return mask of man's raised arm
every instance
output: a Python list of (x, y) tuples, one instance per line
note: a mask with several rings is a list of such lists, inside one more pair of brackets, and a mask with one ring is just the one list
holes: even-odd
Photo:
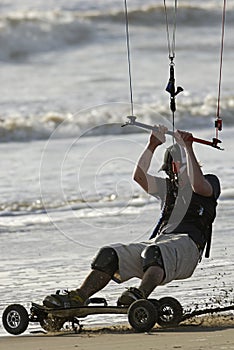
[(141, 155), (134, 171), (133, 177), (136, 182), (148, 193), (157, 193), (157, 185), (155, 179), (155, 177), (148, 174), (148, 170), (150, 166), (152, 158), (156, 148), (160, 145), (165, 142), (165, 133), (168, 129), (165, 127), (160, 125), (157, 132), (153, 131), (151, 134), (150, 138), (147, 145), (145, 149)]

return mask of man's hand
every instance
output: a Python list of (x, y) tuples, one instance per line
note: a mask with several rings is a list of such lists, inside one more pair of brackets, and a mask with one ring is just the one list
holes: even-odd
[(193, 137), (192, 133), (187, 132), (178, 130), (175, 134), (175, 137), (178, 144), (179, 144), (186, 149), (187, 156), (188, 174), (189, 179), (193, 190), (194, 192), (203, 196), (208, 197), (212, 195), (213, 191), (213, 189), (211, 185), (206, 179), (204, 176), (199, 163), (194, 153), (192, 145), (193, 141)]
[(178, 130), (175, 133), (175, 138), (177, 143), (181, 145), (183, 147), (187, 148), (191, 148), (192, 146), (193, 141), (193, 137), (192, 133), (184, 131)]
[(150, 137), (149, 141), (149, 145), (155, 148), (159, 145), (165, 143), (166, 139), (165, 134), (168, 130), (169, 129), (162, 125), (159, 125), (157, 131), (152, 131)]

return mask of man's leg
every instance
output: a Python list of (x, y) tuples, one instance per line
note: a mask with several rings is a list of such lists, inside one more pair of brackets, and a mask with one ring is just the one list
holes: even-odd
[(84, 305), (85, 301), (91, 296), (97, 292), (105, 287), (110, 281), (115, 272), (118, 270), (118, 257), (114, 249), (110, 247), (105, 247), (100, 250), (91, 265), (92, 269), (90, 273), (84, 281), (79, 289), (71, 291), (64, 295), (56, 294), (47, 296), (42, 303), (49, 308), (74, 307), (78, 307)]
[[(106, 247), (108, 248), (102, 248), (97, 255), (92, 264), (93, 269), (81, 286), (77, 291), (81, 294), (81, 297), (85, 300), (105, 287), (109, 283), (112, 278), (113, 274), (118, 270), (118, 258), (116, 253), (113, 248)], [(162, 260), (161, 253), (158, 247), (154, 245), (146, 248), (142, 255), (143, 259), (143, 268), (145, 272), (138, 290), (142, 291), (144, 296), (148, 297), (157, 286), (160, 285), (163, 280), (165, 275)]]
[(140, 283), (139, 289), (143, 292), (146, 297), (148, 297), (157, 286), (161, 284), (165, 276), (164, 266), (160, 249), (157, 245), (151, 245), (144, 249), (142, 253), (143, 263), (143, 267), (144, 273), (141, 284)]
[(76, 290), (83, 300), (84, 301), (88, 299), (90, 297), (97, 292), (101, 290), (109, 283), (111, 279), (110, 275), (104, 272), (96, 270), (92, 270), (85, 280), (84, 281), (82, 285)]
[(163, 268), (159, 266), (150, 266), (145, 272), (140, 285), (139, 288), (139, 290), (143, 292), (144, 296), (147, 298), (153, 291), (156, 287), (160, 285), (164, 278), (165, 273), (164, 272)]
[(84, 301), (97, 292), (103, 289), (111, 280), (114, 274), (118, 269), (118, 258), (117, 254), (113, 248), (109, 247), (101, 248), (97, 255), (94, 259), (91, 265), (92, 269), (93, 269), (84, 281), (80, 288), (76, 290), (81, 296)]
[(141, 255), (142, 259), (143, 268), (144, 274), (139, 288), (131, 287), (120, 296), (118, 300), (118, 305), (129, 305), (136, 300), (144, 298), (147, 298), (156, 287), (161, 284), (165, 276), (164, 267), (160, 250), (158, 246), (154, 245), (150, 245), (144, 249)]

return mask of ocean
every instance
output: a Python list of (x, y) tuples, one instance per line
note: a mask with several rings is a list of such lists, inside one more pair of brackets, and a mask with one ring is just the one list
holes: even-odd
[[(2, 0), (0, 4), (0, 73), (1, 79), (0, 150), (1, 154), (0, 223), (1, 268), (0, 273), (0, 314), (8, 304), (18, 302), (29, 308), (31, 301), (41, 302), (44, 296), (58, 289), (75, 289), (90, 270), (90, 263), (98, 248), (109, 243), (145, 240), (149, 237), (160, 213), (159, 203), (144, 193), (132, 179), (134, 166), (148, 139), (148, 132), (130, 126), (122, 127), (133, 110), (138, 121), (152, 125), (164, 124), (172, 129), (172, 120), (169, 105), (169, 95), (165, 90), (169, 75), (169, 62), (163, 0), (128, 1), (133, 107), (130, 100), (125, 24), (124, 2), (119, 0), (82, 0), (18, 1)], [(227, 4), (221, 92), (220, 114), (223, 119), (223, 131), (219, 134), (224, 152), (196, 143), (195, 149), (204, 171), (217, 174), (221, 180), (222, 188), (214, 230), (211, 258), (202, 260), (193, 276), (189, 280), (175, 282), (155, 290), (153, 296), (158, 298), (169, 295), (178, 298), (185, 308), (190, 308), (191, 304), (206, 305), (228, 305), (233, 303), (233, 212), (233, 136), (234, 129), (233, 58), (234, 0), (229, 0)], [(178, 1), (175, 60), (176, 84), (185, 90), (176, 97), (175, 127), (193, 132), (195, 137), (211, 140), (215, 135), (214, 121), (216, 117), (219, 76), (222, 9), (223, 1), (182, 1)], [(107, 298), (110, 304), (114, 304), (125, 287), (138, 284), (137, 279), (121, 285), (111, 284), (98, 294)], [(90, 316), (82, 322), (90, 324), (111, 324), (126, 320), (125, 316)], [(169, 29), (173, 32), (173, 1), (168, 1)], [(162, 158), (153, 161), (151, 172), (157, 174)], [(161, 146), (162, 152), (172, 141), (168, 136), (166, 145)], [(5, 334), (1, 324), (0, 333)]]

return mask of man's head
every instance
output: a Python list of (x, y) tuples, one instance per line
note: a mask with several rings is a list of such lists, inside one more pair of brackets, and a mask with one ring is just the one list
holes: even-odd
[(166, 173), (169, 177), (173, 176), (173, 174), (182, 174), (187, 167), (187, 164), (185, 151), (182, 146), (181, 146), (177, 143), (176, 143), (166, 149), (164, 156), (164, 161), (162, 166), (160, 170), (162, 170), (166, 172)]

